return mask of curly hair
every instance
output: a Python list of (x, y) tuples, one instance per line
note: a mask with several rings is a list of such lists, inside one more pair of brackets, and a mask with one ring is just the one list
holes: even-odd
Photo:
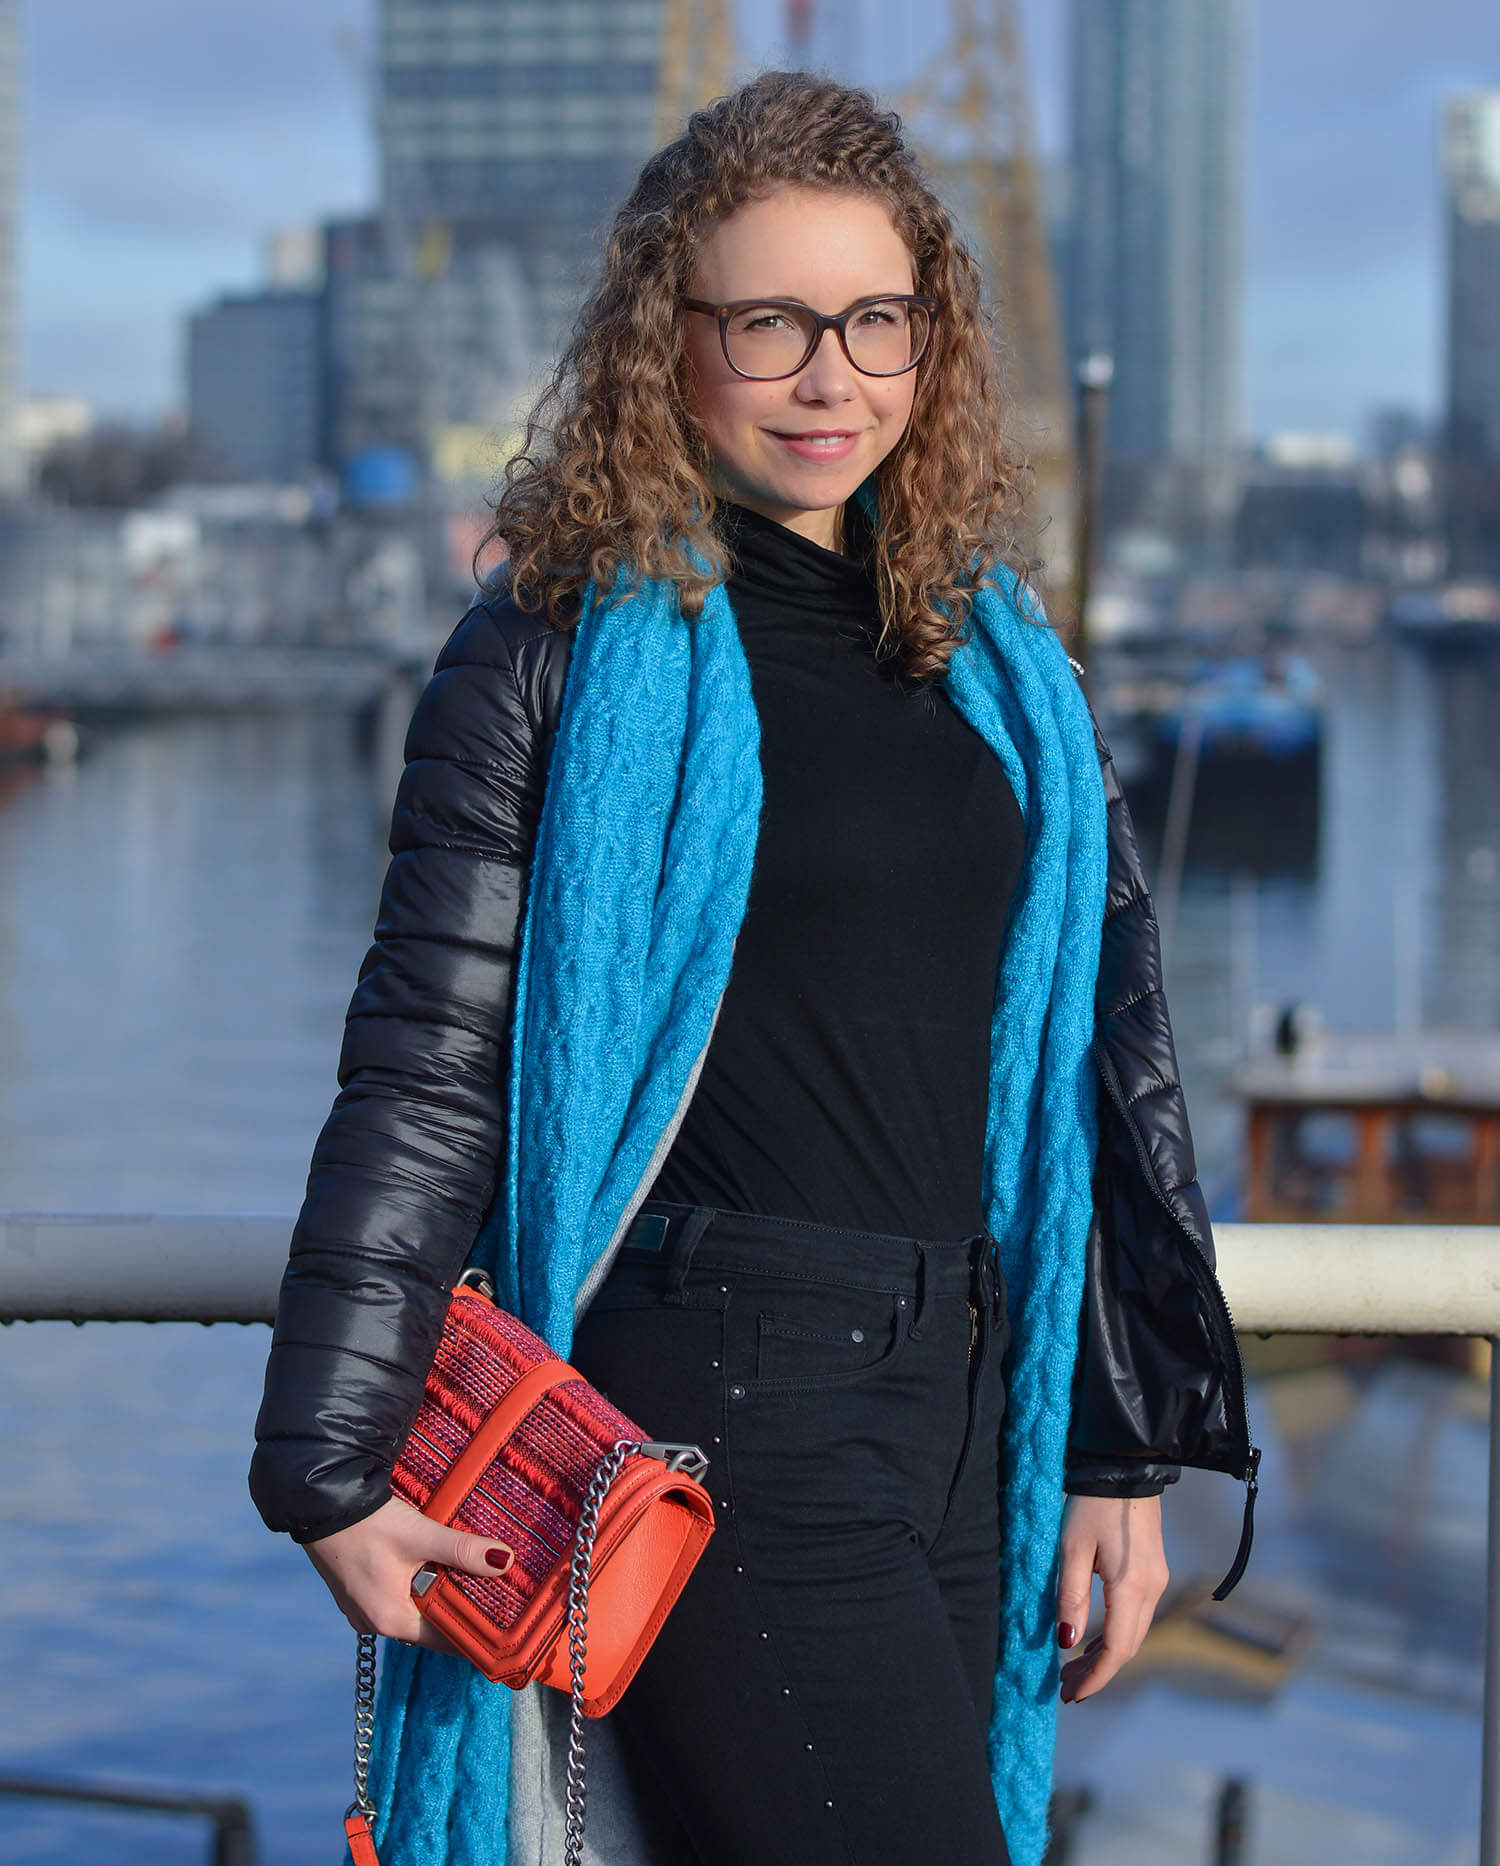
[(978, 264), (920, 171), (896, 113), (880, 108), (869, 92), (805, 71), (766, 71), (692, 114), (683, 133), (651, 156), (612, 221), (601, 274), (585, 301), (492, 502), (493, 522), (481, 546), (504, 545), (517, 601), (564, 628), (586, 581), (608, 591), (621, 571), (630, 590), (644, 577), (674, 580), (683, 614), (693, 618), (728, 567), (715, 529), (710, 452), (687, 395), (681, 296), (689, 290), (699, 247), (736, 209), (785, 185), (858, 193), (884, 203), (915, 262), (916, 290), (937, 299), (932, 339), (918, 370), (911, 418), (900, 441), (872, 475), (880, 520), (873, 546), (883, 654), (901, 675), (922, 684), (941, 675), (967, 624), (972, 597), (996, 562), (1030, 578), (1021, 522), (1031, 471), (1014, 442)]

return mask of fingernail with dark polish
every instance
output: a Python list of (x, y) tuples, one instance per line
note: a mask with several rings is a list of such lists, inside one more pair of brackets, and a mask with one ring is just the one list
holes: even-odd
[(1077, 1636), (1072, 1624), (1065, 1622), (1059, 1622), (1058, 1633), (1059, 1644), (1066, 1648), (1072, 1646), (1075, 1642)]
[(490, 1567), (502, 1571), (508, 1570), (514, 1560), (514, 1553), (508, 1546), (501, 1545), (485, 1550), (485, 1561)]

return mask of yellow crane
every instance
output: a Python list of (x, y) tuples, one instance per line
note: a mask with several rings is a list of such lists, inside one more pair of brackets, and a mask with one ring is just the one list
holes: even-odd
[(734, 47), (729, 0), (662, 0), (662, 51), (654, 130), (654, 146), (659, 147), (679, 134), (692, 110), (729, 89)]
[(943, 199), (979, 251), (1021, 442), (1036, 474), (1031, 515), (1045, 563), (1044, 581), (1054, 619), (1071, 616), (1077, 549), (1077, 477), (1072, 406), (1053, 265), (1042, 214), (1030, 97), (1016, 0), (949, 0), (947, 40), (914, 82), (892, 97)]

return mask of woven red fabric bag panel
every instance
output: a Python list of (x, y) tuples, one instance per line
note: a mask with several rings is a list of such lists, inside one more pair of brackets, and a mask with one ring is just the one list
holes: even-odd
[[(552, 1387), (525, 1416), (453, 1516), (453, 1526), (514, 1548), (516, 1561), (505, 1574), (482, 1578), (450, 1569), (452, 1583), (500, 1628), (512, 1627), (545, 1580), (570, 1551), (586, 1491), (600, 1462), (620, 1439), (639, 1442), (647, 1435), (581, 1378)], [(455, 1301), (451, 1303), (422, 1404), (392, 1478), (395, 1493), (415, 1508), (422, 1509), (481, 1424), (518, 1379), (533, 1367), (556, 1358), (543, 1340), (510, 1315), (487, 1302)]]

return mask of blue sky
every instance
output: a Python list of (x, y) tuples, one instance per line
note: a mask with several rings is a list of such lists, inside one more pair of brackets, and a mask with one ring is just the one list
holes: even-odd
[[(178, 398), (182, 315), (217, 292), (256, 283), (266, 234), (279, 227), (361, 207), (373, 198), (373, 167), (362, 78), (349, 41), (369, 37), (371, 0), (264, 0), (234, 8), (185, 0), (29, 0), (24, 26), (27, 85), (21, 250), (24, 369), (28, 389), (82, 393), (103, 409), (147, 415)], [(1437, 152), (1438, 105), (1452, 90), (1500, 84), (1500, 4), (1473, 0), (1251, 0), (1245, 295), (1245, 409), (1251, 434), (1292, 427), (1360, 434), (1373, 405), (1437, 409), (1442, 377), (1442, 218)], [(1063, 0), (1023, 0), (1043, 150), (1058, 151), (1064, 134)], [(772, 45), (773, 0), (740, 0), (743, 37), (752, 54)]]

